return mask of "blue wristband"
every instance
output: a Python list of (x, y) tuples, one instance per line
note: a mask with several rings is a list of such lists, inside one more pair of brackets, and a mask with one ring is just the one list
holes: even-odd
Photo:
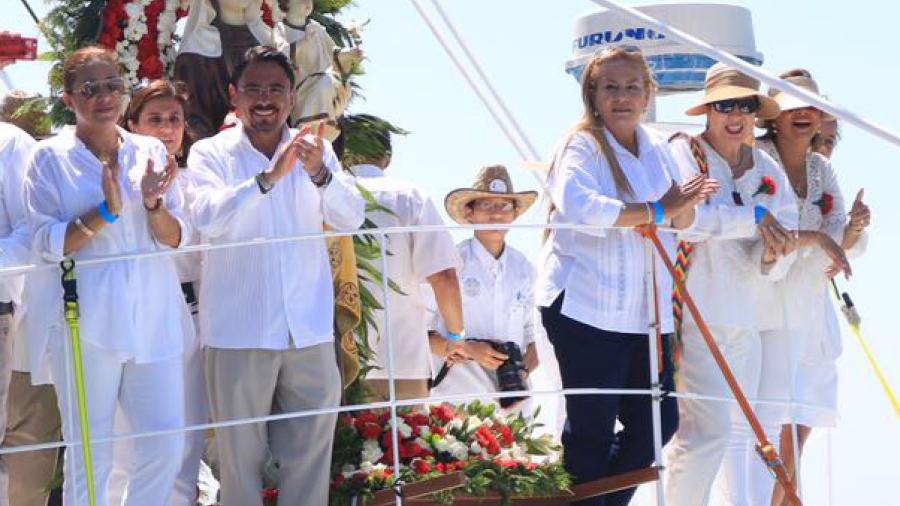
[(662, 225), (665, 218), (663, 205), (659, 201), (651, 202), (654, 212), (654, 225)]
[(463, 330), (459, 333), (453, 333), (448, 331), (445, 336), (452, 341), (459, 341), (464, 339), (465, 337), (465, 331)]
[(758, 224), (763, 220), (768, 213), (768, 210), (764, 206), (757, 204), (754, 208), (754, 215), (755, 223)]
[(105, 200), (98, 205), (97, 209), (100, 216), (106, 223), (111, 224), (117, 222), (118, 216), (112, 214), (109, 210)]

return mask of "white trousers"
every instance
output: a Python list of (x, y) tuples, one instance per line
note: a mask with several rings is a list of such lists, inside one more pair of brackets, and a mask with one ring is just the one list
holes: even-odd
[[(90, 437), (96, 439), (113, 435), (116, 410), (120, 408), (125, 421), (132, 430), (139, 432), (180, 428), (184, 423), (182, 357), (145, 364), (137, 364), (133, 361), (123, 362), (114, 354), (83, 341), (81, 346)], [(181, 434), (130, 439), (135, 449), (135, 468), (130, 477), (125, 506), (160, 506), (170, 494), (180, 465), (185, 439)], [(79, 442), (81, 438), (70, 343), (51, 343), (50, 362), (57, 390), (64, 439), (68, 442)], [(63, 504), (74, 506), (89, 505), (82, 449), (78, 446), (69, 448), (65, 455)], [(111, 443), (93, 443), (91, 447), (97, 505), (109, 505), (108, 484), (112, 468), (113, 448)]]
[[(702, 506), (708, 503), (711, 488), (732, 430), (731, 415), (734, 404), (729, 402), (679, 398), (678, 402), (679, 412), (679, 429), (667, 447), (666, 462), (665, 497), (667, 506)], [(678, 374), (678, 391), (715, 397), (734, 398), (725, 380), (697, 327), (691, 322), (686, 322), (683, 331), (683, 351)], [(748, 362), (759, 347), (759, 336), (751, 330), (717, 327), (710, 328), (715, 340), (739, 384), (747, 385)]]
[[(781, 426), (791, 420), (791, 409), (787, 404), (791, 397), (791, 388), (795, 367), (791, 333), (785, 330), (761, 331), (759, 352), (750, 357), (748, 368), (746, 395), (759, 400), (753, 407), (770, 443), (779, 449)], [(732, 412), (732, 432), (715, 486), (716, 504), (723, 506), (745, 506), (766, 505), (770, 503), (775, 480), (756, 451), (757, 441), (748, 424), (738, 408)], [(776, 405), (772, 401), (783, 403)]]
[[(209, 422), (209, 410), (203, 368), (203, 356), (202, 349), (198, 343), (186, 349), (183, 358), (184, 384), (184, 405), (185, 425), (205, 424)], [(197, 497), (197, 485), (201, 458), (206, 444), (206, 430), (197, 430), (184, 433), (184, 451), (180, 469), (171, 495), (167, 504), (171, 506), (195, 506)], [(114, 443), (113, 468), (109, 483), (109, 504), (117, 506), (123, 504), (128, 493), (130, 476), (134, 474), (137, 464), (134, 446), (130, 440)], [(115, 429), (117, 433), (131, 432), (135, 429), (128, 426), (120, 409), (116, 419)], [(193, 314), (194, 324), (197, 331), (196, 314)]]

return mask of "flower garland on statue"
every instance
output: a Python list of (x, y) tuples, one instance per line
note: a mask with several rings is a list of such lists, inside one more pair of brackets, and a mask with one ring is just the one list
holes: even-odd
[(172, 74), (176, 54), (173, 39), (176, 24), (179, 19), (186, 16), (189, 0), (109, 0), (104, 11), (102, 20), (103, 26), (102, 33), (97, 42), (101, 45), (115, 51), (124, 70), (124, 78), (129, 86), (135, 86), (143, 79), (156, 79)]

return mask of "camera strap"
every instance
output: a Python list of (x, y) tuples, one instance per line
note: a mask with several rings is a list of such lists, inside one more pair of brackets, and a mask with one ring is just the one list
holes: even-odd
[(445, 361), (435, 377), (428, 379), (428, 389), (430, 390), (436, 387), (445, 379), (451, 368), (453, 364)]

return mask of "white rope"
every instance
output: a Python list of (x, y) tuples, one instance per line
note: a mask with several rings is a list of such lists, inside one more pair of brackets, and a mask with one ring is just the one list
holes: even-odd
[[(410, 407), (428, 404), (527, 396), (537, 397), (542, 396), (617, 395), (632, 395), (653, 396), (653, 389), (574, 388), (563, 388), (558, 390), (530, 390), (444, 395), (442, 396), (391, 401), (383, 401), (327, 408), (312, 409), (216, 422), (196, 424), (170, 429), (126, 433), (103, 437), (91, 438), (91, 445), (120, 441), (180, 434), (181, 433), (214, 429), (332, 414), (338, 414), (362, 410), (389, 409), (392, 405), (398, 407)], [(80, 438), (75, 440), (45, 443), (0, 448), (0, 455), (68, 447), (81, 447)], [(736, 404), (734, 397), (713, 396), (682, 392), (668, 392), (665, 396), (683, 399), (702, 400)], [(807, 404), (749, 398), (748, 402), (771, 405), (815, 408), (815, 406)]]
[(460, 36), (455, 27), (441, 6), (439, 0), (431, 0), (431, 1), (439, 15), (446, 25), (474, 69), (493, 98), (528, 149), (533, 160), (541, 160), (540, 155), (534, 145), (529, 138), (524, 132), (519, 123), (495, 88), (483, 69), (478, 60), (470, 50), (464, 39)]
[[(169, 257), (199, 252), (294, 242), (298, 241), (362, 235), (381, 235), (417, 232), (496, 230), (509, 230), (526, 229), (541, 230), (549, 228), (559, 229), (599, 230), (605, 227), (596, 225), (562, 224), (513, 224), (428, 225), (361, 229), (350, 231), (329, 231), (270, 238), (257, 238), (240, 241), (213, 244), (207, 243), (179, 248), (145, 252), (108, 255), (76, 260), (77, 268), (121, 261)], [(59, 269), (58, 262), (48, 261), (49, 263), (29, 264), (0, 268), (0, 277), (26, 274), (43, 271)], [(673, 229), (659, 228), (665, 231), (673, 231)]]
[(447, 43), (440, 34), (417, 0), (410, 0), (414, 8), (438, 41), (451, 60), (466, 80), (469, 85), (476, 94), (506, 137), (523, 160), (527, 160), (528, 158), (525, 152), (508, 129), (484, 95), (474, 82), (470, 76)]
[(709, 44), (698, 38), (633, 8), (611, 0), (591, 0), (592, 2), (640, 21), (649, 25), (672, 40), (690, 46), (709, 57), (727, 64), (771, 87), (798, 98), (811, 105), (840, 119), (856, 126), (895, 145), (900, 147), (900, 135), (862, 117), (846, 108), (834, 104), (823, 98), (769, 73)]

